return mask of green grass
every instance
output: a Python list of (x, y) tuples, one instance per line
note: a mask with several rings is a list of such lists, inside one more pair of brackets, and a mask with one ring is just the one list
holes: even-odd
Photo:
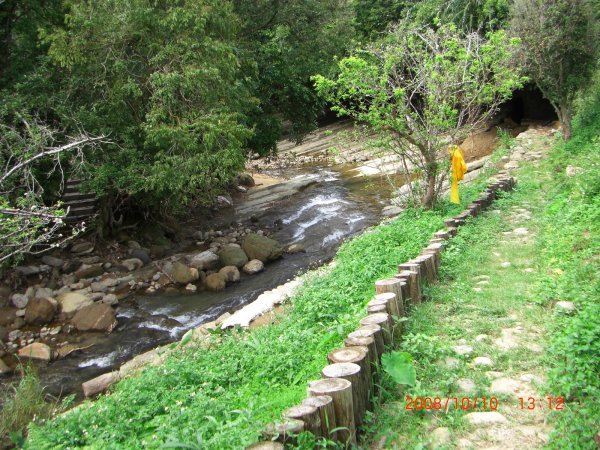
[(22, 443), (26, 428), (30, 421), (35, 420), (42, 420), (52, 416), (56, 412), (61, 411), (62, 407), (54, 400), (48, 401), (43, 389), (35, 372), (32, 367), (27, 366), (22, 369), (23, 373), (21, 378), (16, 386), (7, 386), (3, 388), (2, 408), (0, 411), (0, 444), (10, 442), (14, 445), (18, 445)]
[(182, 349), (168, 358), (162, 366), (148, 368), (140, 375), (120, 382), (113, 393), (83, 405), (51, 421), (31, 426), (28, 443), (34, 449), (77, 447), (92, 449), (123, 448), (158, 448), (166, 444), (202, 445), (205, 449), (242, 448), (257, 440), (265, 424), (280, 417), (284, 409), (298, 403), (305, 397), (307, 382), (319, 378), (329, 351), (342, 345), (344, 337), (355, 328), (365, 313), (365, 305), (373, 296), (375, 280), (397, 272), (397, 264), (417, 255), (435, 231), (443, 227), (443, 219), (458, 212), (482, 190), (479, 184), (462, 190), (463, 206), (444, 205), (439, 211), (408, 210), (399, 220), (378, 226), (342, 246), (335, 259), (335, 268), (309, 277), (309, 281), (293, 299), (289, 307), (289, 313), (277, 324), (247, 331), (237, 330), (213, 336), (209, 348), (192, 347)]

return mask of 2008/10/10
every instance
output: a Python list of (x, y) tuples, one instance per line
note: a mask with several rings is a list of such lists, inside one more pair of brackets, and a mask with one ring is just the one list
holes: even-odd
[(485, 410), (496, 411), (498, 407), (498, 399), (495, 397), (488, 398), (484, 397), (477, 397), (473, 398), (465, 397), (461, 398), (455, 397), (442, 398), (438, 397), (433, 398), (427, 397), (406, 397), (406, 410), (442, 410), (447, 411), (450, 407), (454, 406), (455, 409), (470, 410), (474, 410), (478, 406)]

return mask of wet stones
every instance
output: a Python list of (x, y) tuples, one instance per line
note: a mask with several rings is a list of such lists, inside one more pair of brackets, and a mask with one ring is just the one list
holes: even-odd
[(205, 280), (205, 284), (206, 288), (212, 291), (219, 291), (225, 289), (226, 285), (226, 281), (225, 276), (219, 273), (214, 273), (207, 276)]
[(240, 248), (232, 246), (226, 246), (219, 254), (219, 261), (222, 266), (234, 266), (238, 268), (242, 268), (249, 260), (249, 258), (246, 252)]
[(243, 242), (242, 247), (249, 259), (257, 259), (263, 262), (275, 260), (281, 257), (283, 253), (283, 249), (278, 242), (265, 236), (253, 233), (247, 235)]
[(264, 268), (264, 265), (262, 261), (255, 259), (254, 259), (245, 264), (242, 269), (244, 273), (251, 275), (261, 272)]
[(50, 361), (52, 358), (52, 352), (51, 348), (47, 345), (39, 342), (34, 342), (20, 349), (18, 353), (19, 356), (24, 358), (39, 359), (37, 360)]
[(89, 305), (93, 304), (93, 300), (86, 295), (76, 292), (67, 292), (57, 296), (57, 300), (60, 306), (61, 314), (65, 317), (70, 317), (74, 315), (77, 311)]
[(108, 305), (103, 303), (96, 303), (82, 308), (77, 312), (71, 321), (78, 331), (102, 331), (111, 332), (116, 327), (117, 323), (114, 310)]
[(225, 279), (227, 283), (235, 282), (239, 282), (240, 278), (240, 273), (237, 267), (235, 266), (226, 266), (219, 270), (218, 274), (222, 275)]
[(213, 270), (217, 268), (219, 263), (219, 256), (213, 252), (207, 250), (193, 256), (190, 260), (190, 266), (195, 268), (199, 270)]
[(55, 312), (55, 303), (46, 298), (38, 298), (36, 297), (29, 302), (25, 310), (24, 321), (29, 324), (42, 325), (52, 322)]
[(189, 267), (180, 262), (168, 262), (163, 268), (164, 272), (177, 283), (184, 285), (197, 280), (199, 278), (199, 274), (197, 269)]

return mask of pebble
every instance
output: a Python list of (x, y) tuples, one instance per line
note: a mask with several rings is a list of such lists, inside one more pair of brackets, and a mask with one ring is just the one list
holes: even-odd
[(474, 392), (476, 389), (476, 384), (470, 379), (460, 379), (455, 382), (455, 386), (460, 392), (471, 393), (469, 392)]
[(475, 292), (479, 292), (478, 293), (483, 291), (483, 289), (478, 287), (475, 287), (471, 289)]
[(478, 342), (482, 342), (488, 339), (489, 336), (486, 334), (480, 334), (475, 337), (475, 341)]
[(483, 280), (476, 283), (479, 285), (488, 285), (490, 282), (487, 280)]
[(488, 357), (476, 357), (473, 361), (473, 365), (477, 366), (492, 367), (494, 364), (492, 360)]
[(519, 392), (520, 388), (519, 382), (510, 378), (503, 378), (503, 377), (494, 380), (491, 384), (490, 388), (490, 392), (496, 394), (515, 394)]
[(505, 261), (506, 262), (502, 262), (501, 265), (502, 268), (507, 268), (512, 266), (511, 262)]
[(447, 368), (452, 369), (458, 368), (460, 364), (460, 362), (458, 359), (451, 357), (449, 357), (445, 359), (444, 363)]
[(529, 230), (526, 228), (515, 228), (517, 229), (513, 230), (513, 233), (519, 235), (525, 235), (529, 233)]
[(555, 304), (555, 308), (557, 311), (561, 311), (567, 313), (573, 312), (576, 308), (574, 303), (570, 301), (560, 301)]
[(468, 345), (458, 345), (453, 347), (454, 352), (458, 354), (459, 355), (466, 355), (472, 352), (474, 348)]
[(503, 415), (499, 413), (494, 411), (495, 412), (473, 412), (468, 414), (464, 416), (465, 420), (470, 424), (476, 426), (480, 426), (480, 427), (493, 425), (507, 423), (507, 419)]

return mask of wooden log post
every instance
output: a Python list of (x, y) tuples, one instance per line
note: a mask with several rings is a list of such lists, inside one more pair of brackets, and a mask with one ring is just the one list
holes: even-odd
[(455, 218), (452, 218), (445, 220), (444, 223), (445, 224), (447, 228), (453, 227), (457, 227), (456, 226), (454, 219)]
[(304, 422), (296, 419), (283, 419), (283, 420), (267, 425), (263, 431), (263, 439), (275, 441), (285, 444), (295, 444), (296, 440), (296, 436), (304, 430)]
[(302, 405), (316, 408), (318, 412), (321, 428), (319, 435), (335, 441), (337, 438), (336, 431), (332, 431), (338, 426), (336, 424), (335, 411), (332, 397), (328, 395), (322, 395), (318, 396), (309, 397), (303, 400)]
[(367, 347), (368, 351), (369, 363), (371, 375), (372, 379), (376, 378), (377, 371), (379, 360), (378, 362), (378, 357), (376, 344), (373, 336), (350, 336), (350, 335), (346, 338), (344, 343), (346, 347)]
[(445, 228), (434, 233), (434, 237), (442, 239), (447, 240), (451, 237), (450, 236), (447, 230)]
[[(394, 313), (394, 304), (395, 298), (395, 294), (391, 293), (386, 293), (382, 294), (378, 294), (371, 300), (367, 304), (367, 309), (369, 314), (377, 312), (386, 312), (391, 315)], [(383, 311), (373, 309), (377, 306), (385, 306)]]
[(246, 450), (284, 450), (285, 446), (281, 443), (272, 441), (266, 441), (262, 442), (258, 442), (246, 447)]
[(308, 405), (300, 405), (298, 406), (294, 406), (284, 411), (283, 415), (285, 418), (302, 420), (304, 423), (304, 431), (310, 431), (316, 438), (325, 437), (322, 433), (321, 419), (317, 407)]
[(420, 266), (422, 277), (428, 284), (432, 284), (435, 279), (435, 268), (434, 262), (431, 255), (422, 255), (417, 256), (413, 261), (419, 264)]
[(337, 430), (337, 441), (341, 442), (348, 446), (356, 443), (356, 431), (354, 419), (354, 415), (352, 385), (350, 381), (340, 378), (325, 378), (320, 380), (310, 382), (308, 389), (308, 396), (318, 396), (327, 395), (332, 397), (335, 414)]
[(366, 405), (368, 396), (368, 387), (363, 384), (364, 378), (361, 373), (361, 369), (358, 364), (350, 363), (336, 363), (327, 365), (323, 368), (322, 373), (323, 378), (341, 378), (349, 381), (352, 385), (352, 394), (354, 421), (356, 427), (362, 425), (363, 420), (366, 409)]
[(370, 325), (379, 325), (381, 328), (383, 339), (385, 345), (390, 345), (392, 341), (391, 326), (391, 319), (388, 313), (375, 313), (367, 316), (360, 321), (361, 326)]
[(437, 243), (432, 243), (424, 249), (424, 253), (430, 253), (434, 255), (435, 269), (436, 273), (438, 272), (441, 264), (441, 255), (443, 248), (443, 244)]
[(359, 327), (356, 331), (349, 333), (348, 338), (355, 338), (372, 337), (374, 341), (375, 345), (375, 351), (377, 363), (378, 363), (384, 351), (384, 345), (383, 332), (382, 328), (378, 325), (367, 325)]
[(422, 299), (421, 293), (420, 270), (418, 265), (403, 264), (399, 266), (399, 271), (400, 279), (404, 279), (406, 283), (407, 282), (410, 293), (409, 296), (412, 304), (420, 304)]
[(386, 279), (375, 281), (375, 289), (377, 294), (394, 293), (396, 298), (391, 301), (396, 305), (395, 309), (395, 313), (391, 313), (397, 317), (403, 317), (405, 313), (401, 289), (401, 281), (395, 278), (390, 278)]
[(381, 313), (389, 313), (387, 304), (378, 303), (380, 304), (368, 304), (367, 306), (367, 310), (368, 314)]
[(447, 228), (449, 235), (452, 237), (456, 236), (458, 229), (456, 227), (452, 226)]
[(328, 360), (331, 364), (342, 363), (353, 363), (359, 365), (361, 370), (361, 382), (366, 389), (365, 394), (363, 416), (367, 409), (371, 409), (372, 403), (373, 382), (372, 369), (369, 353), (369, 348), (366, 346), (358, 346), (356, 347), (347, 347), (335, 350), (334, 350), (328, 354)]

